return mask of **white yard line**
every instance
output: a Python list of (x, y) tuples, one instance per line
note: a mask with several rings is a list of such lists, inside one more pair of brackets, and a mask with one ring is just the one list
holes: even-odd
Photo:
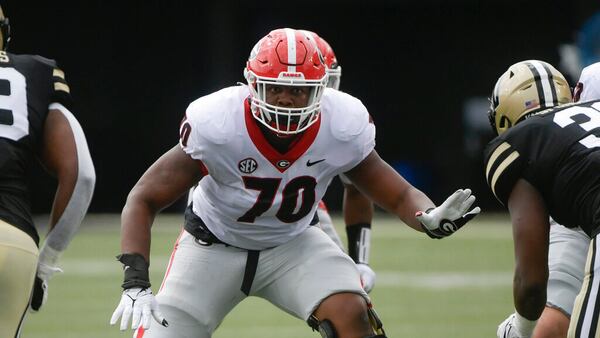
[[(383, 287), (404, 287), (426, 289), (448, 289), (469, 288), (473, 287), (482, 288), (489, 288), (506, 287), (512, 284), (512, 272), (495, 272), (491, 271), (483, 272), (431, 272), (397, 271), (387, 270), (385, 271), (376, 271), (377, 275), (376, 286)], [(64, 269), (65, 273), (62, 278), (70, 276), (87, 277), (110, 275), (121, 275), (121, 268), (119, 263), (115, 261), (87, 259), (72, 259), (64, 258), (60, 265)], [(162, 273), (167, 265), (168, 257), (152, 257), (152, 272)]]
[(504, 287), (512, 285), (512, 272), (506, 272), (437, 272), (433, 273), (413, 272), (389, 271), (377, 271), (376, 287), (406, 287), (428, 289), (446, 289), (469, 288), (475, 287), (480, 288), (491, 288)]

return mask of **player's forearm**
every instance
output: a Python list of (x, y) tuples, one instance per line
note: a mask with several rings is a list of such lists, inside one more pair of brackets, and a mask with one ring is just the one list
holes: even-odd
[(49, 226), (50, 230), (45, 240), (41, 255), (44, 255), (44, 248), (49, 247), (58, 253), (64, 251), (78, 230), (85, 215), (92, 198), (95, 182), (95, 177), (93, 167), (90, 170), (80, 174), (74, 185), (71, 180), (60, 179), (57, 189), (52, 209)]
[(537, 320), (541, 315), (546, 303), (546, 283), (528, 284), (520, 280), (518, 276), (515, 276), (515, 280), (513, 286), (515, 308), (519, 314), (529, 320)]
[(63, 214), (73, 194), (77, 180), (76, 178), (77, 174), (76, 172), (72, 175), (64, 175), (58, 178), (57, 186), (51, 211), (50, 217), (48, 228), (49, 233), (54, 227), (59, 219)]
[(136, 199), (129, 198), (123, 210), (121, 217), (121, 253), (136, 253), (140, 254), (149, 262), (151, 235), (151, 226), (154, 220), (157, 211), (150, 207), (148, 204)]
[(412, 228), (420, 232), (423, 231), (418, 220), (415, 217), (416, 212), (421, 211), (425, 211), (430, 208), (434, 208), (435, 204), (421, 191), (411, 186), (398, 198), (396, 205), (393, 211), (402, 221)]
[[(50, 231), (41, 250), (43, 256), (45, 247), (50, 247), (55, 251), (60, 252), (64, 251), (79, 228), (88, 208), (92, 198), (96, 179), (94, 167), (83, 130), (73, 115), (61, 105), (53, 103), (50, 107), (61, 112), (72, 134), (74, 147), (66, 147), (64, 152), (53, 153), (60, 158), (51, 160), (58, 179), (58, 184), (50, 219)], [(47, 155), (52, 153), (47, 151)]]

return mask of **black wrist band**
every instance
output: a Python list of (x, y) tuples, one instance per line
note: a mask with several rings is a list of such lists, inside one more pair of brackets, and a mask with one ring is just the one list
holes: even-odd
[(123, 254), (116, 256), (117, 260), (123, 263), (124, 275), (124, 281), (122, 285), (122, 289), (129, 289), (134, 287), (149, 288), (151, 285), (149, 279), (149, 264), (142, 255), (136, 253), (132, 254)]
[(347, 237), (348, 241), (348, 254), (354, 261), (356, 263), (368, 264), (368, 259), (370, 244), (370, 235), (371, 223), (357, 223), (350, 225), (346, 226)]

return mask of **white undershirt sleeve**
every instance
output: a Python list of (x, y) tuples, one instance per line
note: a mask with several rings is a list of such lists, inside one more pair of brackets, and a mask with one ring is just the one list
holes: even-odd
[[(68, 109), (59, 103), (52, 103), (48, 108), (58, 110), (62, 112), (66, 118), (72, 130), (76, 146), (78, 163), (78, 175), (76, 184), (70, 199), (64, 211), (53, 228), (47, 236), (40, 254), (40, 261), (47, 259), (47, 263), (54, 264), (58, 257), (53, 257), (65, 250), (80, 226), (89, 206), (92, 197), (95, 184), (95, 172), (93, 164), (84, 133), (78, 121)], [(47, 252), (48, 257), (42, 257)], [(51, 250), (45, 249), (48, 246)]]

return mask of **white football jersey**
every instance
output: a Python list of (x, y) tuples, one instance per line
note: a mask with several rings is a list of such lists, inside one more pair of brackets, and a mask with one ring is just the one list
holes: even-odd
[(180, 143), (184, 151), (194, 159), (201, 161), (209, 175), (202, 178), (193, 195), (193, 212), (201, 218), (212, 233), (225, 243), (246, 249), (257, 250), (274, 247), (289, 241), (308, 227), (315, 214), (317, 207), (333, 177), (352, 168), (362, 161), (375, 147), (375, 128), (365, 107), (359, 100), (347, 94), (329, 89), (325, 90), (322, 99), (322, 107), (319, 121), (306, 130), (285, 154), (281, 154), (268, 143), (251, 114), (248, 98), (250, 94), (246, 85), (226, 88), (198, 99), (190, 104), (186, 112), (186, 118), (182, 125)]

